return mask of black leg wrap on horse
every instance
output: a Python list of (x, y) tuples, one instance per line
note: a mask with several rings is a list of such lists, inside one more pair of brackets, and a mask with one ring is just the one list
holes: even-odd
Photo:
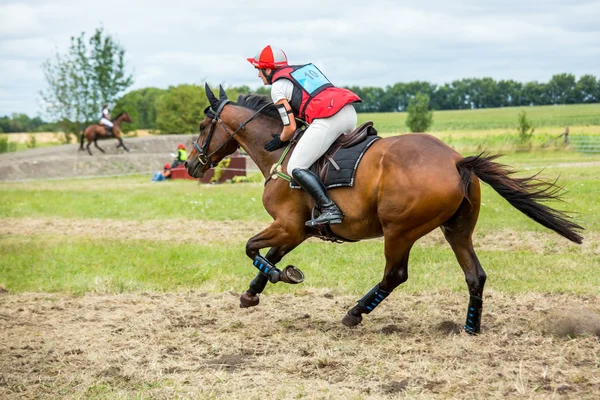
[(470, 298), (468, 310), (465, 326), (464, 328), (467, 333), (472, 334), (478, 334), (480, 331), (481, 314), (482, 306), (482, 298), (474, 295), (470, 295)]
[(253, 265), (272, 283), (277, 283), (280, 279), (281, 271), (265, 258), (261, 255), (257, 255), (254, 260)]
[(263, 292), (268, 282), (268, 280), (267, 276), (260, 272), (256, 275), (256, 276), (251, 282), (248, 291), (255, 295)]
[(385, 291), (381, 289), (379, 284), (375, 285), (365, 296), (358, 301), (358, 305), (366, 309), (365, 314), (369, 314), (375, 307), (388, 296), (392, 292)]

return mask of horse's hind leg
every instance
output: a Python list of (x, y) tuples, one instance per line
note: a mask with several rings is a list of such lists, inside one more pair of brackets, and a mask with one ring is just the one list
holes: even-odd
[(458, 262), (463, 270), (469, 291), (470, 297), (465, 327), (465, 331), (470, 334), (478, 334), (480, 331), (482, 307), (482, 296), (484, 287), (486, 280), (486, 274), (479, 261), (474, 250), (471, 236), (478, 218), (479, 208), (479, 200), (477, 197), (476, 201), (472, 199), (471, 203), (465, 199), (453, 217), (445, 223), (441, 227), (445, 237), (451, 246), (454, 252)]
[(97, 139), (95, 139), (94, 142), (95, 147), (99, 149), (102, 153), (106, 153), (105, 152), (102, 148), (99, 147), (97, 143)]
[(92, 142), (91, 141), (87, 141), (89, 142), (87, 143), (86, 148), (90, 156), (92, 156), (92, 153), (90, 149), (90, 146)]
[(357, 325), (362, 321), (362, 314), (368, 314), (398, 286), (403, 283), (408, 279), (408, 261), (413, 242), (405, 238), (404, 235), (393, 235), (385, 234), (385, 250), (386, 264), (383, 278), (381, 282), (371, 289), (363, 298), (358, 301), (356, 306), (349, 310), (342, 320), (343, 325), (351, 327)]

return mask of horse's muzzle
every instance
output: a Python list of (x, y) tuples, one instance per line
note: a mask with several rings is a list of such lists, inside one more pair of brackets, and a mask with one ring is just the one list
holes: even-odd
[(189, 175), (195, 178), (201, 178), (204, 176), (204, 172), (201, 164), (195, 159), (190, 160), (188, 159), (184, 164), (187, 169)]

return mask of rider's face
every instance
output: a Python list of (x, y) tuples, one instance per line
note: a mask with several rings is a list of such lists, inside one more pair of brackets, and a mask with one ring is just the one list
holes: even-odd
[(269, 75), (270, 75), (272, 70), (270, 69), (258, 69), (258, 77), (262, 80), (264, 85), (269, 85), (267, 78), (266, 79), (265, 73)]

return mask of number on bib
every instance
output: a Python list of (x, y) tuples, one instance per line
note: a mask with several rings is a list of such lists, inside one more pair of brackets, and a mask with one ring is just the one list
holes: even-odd
[(330, 82), (321, 72), (314, 64), (308, 64), (304, 66), (291, 73), (291, 75), (302, 87), (305, 90), (310, 94), (312, 94), (318, 89), (324, 85), (331, 84)]

